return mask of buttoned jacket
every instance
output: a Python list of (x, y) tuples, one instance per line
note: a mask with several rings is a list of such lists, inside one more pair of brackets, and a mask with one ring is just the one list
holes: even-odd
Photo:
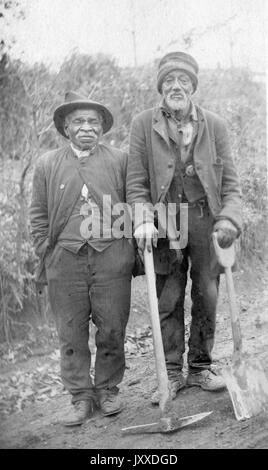
[[(81, 194), (81, 190), (84, 183), (75, 165), (75, 155), (70, 145), (48, 152), (38, 159), (34, 172), (32, 194), (32, 198), (29, 211), (31, 227), (31, 233), (36, 253), (40, 257), (41, 261), (36, 273), (36, 279), (42, 281), (43, 262), (48, 248), (53, 249), (59, 235), (66, 225), (78, 199)], [(100, 143), (97, 157), (93, 168), (91, 180), (87, 182), (88, 189), (94, 188), (94, 193), (98, 195), (98, 199), (102, 200), (103, 195), (110, 195), (112, 204), (125, 201), (125, 188), (127, 157), (127, 153)]]

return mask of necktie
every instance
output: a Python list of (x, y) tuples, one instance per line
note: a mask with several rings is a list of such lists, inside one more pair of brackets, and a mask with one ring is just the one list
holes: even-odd
[(96, 148), (96, 144), (93, 148), (79, 151), (79, 158), (88, 157), (94, 153)]

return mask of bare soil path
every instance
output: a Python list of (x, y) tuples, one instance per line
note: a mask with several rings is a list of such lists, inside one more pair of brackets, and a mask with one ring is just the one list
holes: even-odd
[[(148, 310), (145, 278), (141, 277), (133, 281), (132, 310), (128, 330), (128, 339), (126, 343), (127, 369), (121, 388), (124, 409), (119, 416), (104, 418), (98, 412), (89, 420), (80, 427), (65, 428), (59, 423), (69, 404), (69, 396), (63, 392), (59, 378), (59, 358), (57, 348), (44, 355), (37, 355), (25, 360), (16, 360), (15, 363), (1, 362), (0, 367), (1, 376), (0, 383), (1, 403), (0, 448), (5, 449), (251, 449), (268, 449), (268, 412), (242, 422), (236, 421), (228, 392), (215, 393), (207, 392), (195, 387), (185, 389), (179, 393), (174, 403), (174, 410), (178, 416), (185, 416), (205, 411), (214, 411), (209, 417), (202, 421), (172, 434), (141, 434), (133, 436), (123, 436), (120, 429), (127, 426), (155, 421), (158, 417), (158, 408), (152, 407), (150, 400), (151, 393), (156, 385), (156, 379)], [(249, 269), (235, 274), (235, 285), (241, 312), (241, 323), (245, 356), (259, 359), (268, 373), (268, 283), (267, 272), (261, 267), (254, 267), (254, 272)], [(224, 277), (222, 275), (220, 299), (217, 320), (217, 331), (214, 352), (215, 366), (220, 369), (231, 358), (232, 350), (231, 330), (227, 297), (225, 287)], [(11, 398), (12, 382), (14, 390), (19, 391), (15, 408), (8, 408)], [(188, 325), (190, 320), (190, 303), (188, 294), (186, 311)], [(35, 390), (34, 385), (38, 379), (39, 388)], [(40, 391), (40, 379), (44, 387)]]

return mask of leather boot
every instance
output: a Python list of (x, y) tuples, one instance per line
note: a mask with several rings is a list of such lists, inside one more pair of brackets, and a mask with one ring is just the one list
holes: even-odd
[(94, 403), (93, 399), (89, 400), (82, 400), (75, 403), (72, 406), (69, 413), (66, 415), (63, 421), (63, 425), (66, 426), (71, 426), (80, 425), (87, 419), (92, 416), (94, 409)]
[(99, 404), (101, 411), (104, 416), (108, 416), (116, 414), (121, 412), (122, 408), (122, 406), (118, 395), (118, 391), (115, 391), (111, 389), (101, 389), (97, 392), (98, 394)]

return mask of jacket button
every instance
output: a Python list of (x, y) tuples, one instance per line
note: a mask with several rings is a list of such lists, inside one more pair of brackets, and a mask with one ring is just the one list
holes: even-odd
[(165, 186), (163, 184), (161, 187), (161, 190), (164, 190), (165, 188)]

